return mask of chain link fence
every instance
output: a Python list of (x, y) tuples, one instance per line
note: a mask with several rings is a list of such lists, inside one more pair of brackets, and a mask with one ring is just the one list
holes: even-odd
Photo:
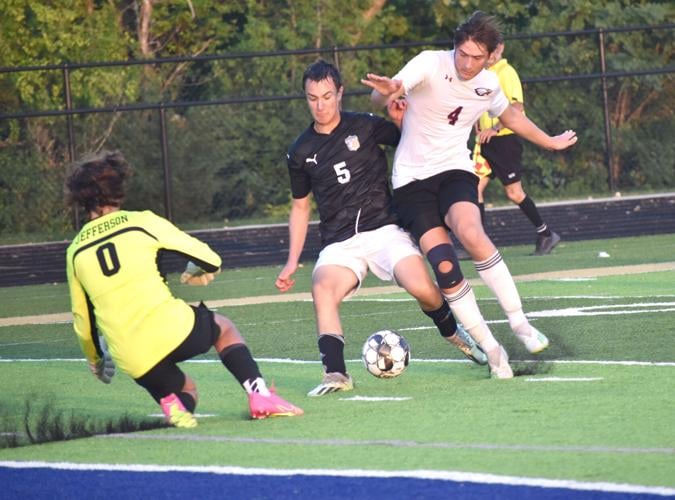
[[(149, 209), (168, 217), (186, 229), (286, 221), (290, 199), (285, 158), (286, 149), (311, 120), (300, 86), (303, 69), (320, 56), (335, 62), (342, 71), (346, 88), (344, 109), (372, 112), (368, 91), (357, 82), (368, 70), (391, 75), (422, 48), (448, 47), (448, 41), (384, 46), (242, 54), (165, 60), (0, 69), (0, 88), (17, 90), (38, 81), (52, 82), (54, 91), (45, 91), (40, 110), (25, 110), (5, 104), (0, 119), (0, 241), (6, 244), (69, 238), (82, 217), (63, 207), (62, 184), (72, 160), (102, 148), (121, 150), (134, 168), (126, 209)], [(597, 30), (532, 35), (508, 38), (506, 55), (523, 79), (527, 114), (545, 130), (557, 133), (573, 127), (581, 138), (579, 144), (566, 153), (550, 153), (528, 145), (525, 149), (525, 181), (529, 194), (541, 199), (609, 194), (614, 191), (666, 191), (675, 187), (675, 171), (673, 66), (651, 67), (648, 60), (623, 71), (607, 71), (602, 47), (621, 45), (621, 36), (633, 36), (648, 29), (639, 27), (605, 34)], [(564, 38), (573, 52), (575, 45), (595, 46), (595, 61), (551, 61), (547, 66), (531, 58), (532, 46)], [(143, 95), (134, 94), (132, 82), (173, 71), (186, 64), (195, 83), (156, 89), (146, 85)], [(91, 97), (88, 84), (108, 78), (119, 90), (118, 97), (100, 101)], [(674, 25), (648, 28), (667, 38)], [(635, 115), (633, 121), (618, 120), (623, 106)]]

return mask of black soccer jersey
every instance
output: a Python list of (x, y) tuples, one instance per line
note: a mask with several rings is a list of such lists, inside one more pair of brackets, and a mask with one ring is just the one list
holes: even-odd
[(385, 225), (398, 222), (393, 210), (388, 178), (388, 167), (386, 155), (380, 145), (397, 146), (401, 134), (396, 125), (381, 117), (366, 113), (342, 112), (340, 124), (329, 134), (318, 134), (311, 125), (299, 136), (290, 148), (288, 154), (288, 165), (293, 198), (304, 198), (311, 192), (316, 200), (320, 217), (319, 227), (323, 246), (347, 239), (359, 232), (376, 229)]

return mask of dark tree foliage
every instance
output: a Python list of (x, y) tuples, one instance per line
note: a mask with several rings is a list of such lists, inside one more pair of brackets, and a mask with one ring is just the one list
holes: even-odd
[[(174, 220), (189, 227), (286, 217), (289, 199), (285, 154), (287, 147), (311, 120), (302, 95), (300, 78), (305, 67), (320, 56), (335, 62), (342, 70), (347, 95), (344, 105), (354, 110), (374, 111), (359, 80), (367, 71), (392, 75), (422, 48), (439, 48), (433, 41), (446, 41), (440, 48), (448, 48), (454, 28), (473, 11), (479, 8), (500, 17), (507, 40), (505, 55), (525, 81), (525, 103), (528, 115), (551, 134), (573, 127), (581, 139), (571, 151), (551, 154), (528, 144), (525, 149), (527, 191), (539, 199), (609, 194), (609, 166), (616, 188), (624, 191), (667, 190), (675, 186), (675, 146), (672, 140), (675, 103), (673, 73), (608, 78), (606, 86), (613, 154), (607, 159), (602, 84), (598, 78), (542, 82), (538, 78), (600, 73), (598, 33), (558, 36), (525, 37), (539, 33), (664, 24), (673, 18), (671, 1), (577, 0), (487, 2), (478, 0), (459, 1), (347, 0), (341, 2), (300, 0), (236, 1), (223, 2), (147, 1), (78, 2), (55, 0), (51, 2), (10, 2), (0, 18), (0, 66), (10, 68), (51, 64), (120, 61), (148, 61), (141, 65), (75, 68), (68, 72), (74, 109), (110, 109), (106, 112), (73, 115), (71, 123), (62, 115), (0, 120), (0, 235), (16, 239), (68, 232), (73, 218), (62, 204), (62, 182), (71, 159), (69, 126), (73, 130), (75, 156), (105, 148), (122, 150), (136, 170), (127, 205), (131, 209), (149, 208), (163, 215), (168, 190)], [(672, 67), (672, 28), (604, 33), (607, 71), (615, 73)], [(64, 110), (64, 73), (60, 69), (0, 73), (0, 114)], [(162, 153), (158, 110), (114, 111), (113, 107), (163, 103), (184, 103), (165, 110), (168, 155)], [(425, 41), (426, 46), (363, 50), (336, 50), (362, 46)], [(167, 62), (166, 57), (230, 55), (227, 59)], [(307, 48), (316, 52), (296, 56), (272, 52)], [(170, 167), (170, 182), (165, 187), (163, 161)], [(207, 101), (222, 102), (217, 105), (197, 105)]]

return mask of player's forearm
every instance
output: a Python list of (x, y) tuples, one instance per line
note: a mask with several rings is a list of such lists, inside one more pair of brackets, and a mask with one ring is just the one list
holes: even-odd
[(77, 336), (80, 347), (88, 362), (95, 362), (98, 357), (94, 343), (92, 339), (92, 322), (86, 296), (78, 280), (72, 275), (72, 268), (69, 268), (69, 282), (68, 282), (71, 301), (71, 310), (73, 317), (73, 328)]
[(311, 211), (310, 203), (302, 204), (296, 204), (294, 201), (289, 218), (289, 254), (287, 259), (289, 263), (298, 263), (305, 243)]
[(498, 118), (503, 126), (513, 131), (521, 137), (543, 148), (550, 149), (552, 146), (552, 137), (542, 130), (533, 122), (526, 117), (522, 112), (514, 109), (514, 113), (504, 113)]
[(83, 331), (76, 323), (75, 328), (81, 350), (85, 357), (88, 363), (95, 363), (99, 358), (96, 348), (94, 344), (91, 336), (91, 332), (87, 331)]
[(191, 237), (189, 248), (179, 252), (182, 253), (191, 261), (207, 272), (215, 272), (219, 270), (222, 264), (222, 258), (205, 243)]

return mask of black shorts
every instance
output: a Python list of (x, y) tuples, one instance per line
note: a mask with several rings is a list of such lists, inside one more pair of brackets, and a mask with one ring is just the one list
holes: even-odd
[(135, 379), (136, 383), (145, 388), (157, 402), (162, 398), (172, 393), (180, 393), (185, 383), (185, 375), (176, 364), (179, 362), (184, 361), (206, 352), (212, 347), (220, 333), (220, 328), (215, 321), (213, 312), (202, 303), (197, 307), (191, 306), (195, 313), (195, 320), (193, 328), (189, 334), (181, 344), (141, 377)]
[(478, 179), (476, 175), (463, 170), (450, 170), (419, 181), (413, 181), (393, 191), (394, 206), (404, 228), (412, 234), (415, 239), (419, 241), (420, 237), (429, 230), (438, 227), (447, 227), (444, 222), (445, 215), (455, 202), (466, 201), (478, 205), (478, 196), (477, 191)]
[(503, 185), (507, 185), (512, 184), (521, 180), (522, 172), (522, 157), (523, 147), (520, 138), (514, 134), (510, 134), (503, 136), (495, 136), (487, 143), (481, 144), (481, 154), (488, 162), (492, 170), (491, 178), (497, 176)]

